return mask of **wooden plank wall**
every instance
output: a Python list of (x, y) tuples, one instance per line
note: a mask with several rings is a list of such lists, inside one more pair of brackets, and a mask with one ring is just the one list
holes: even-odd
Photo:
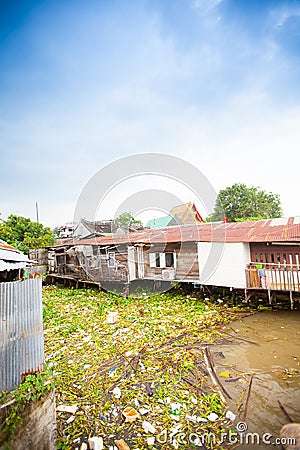
[(197, 244), (193, 242), (189, 242), (185, 243), (169, 243), (163, 246), (159, 244), (153, 245), (149, 248), (144, 248), (145, 276), (145, 278), (152, 279), (156, 279), (161, 276), (163, 268), (154, 268), (150, 267), (150, 262), (149, 253), (172, 252), (176, 252), (177, 259), (175, 280), (187, 279), (194, 280), (200, 279), (199, 278), (198, 255), (197, 250)]
[(279, 265), (277, 263), (290, 265), (290, 259), (292, 260), (292, 264), (299, 267), (300, 257), (300, 247), (296, 245), (283, 245), (267, 243), (250, 243), (251, 258), (251, 262), (266, 263), (271, 264), (274, 260), (274, 264)]
[[(80, 255), (81, 260), (79, 261), (78, 256), (75, 251), (69, 252), (61, 248), (57, 250), (55, 259), (56, 263), (55, 268), (55, 272), (61, 275), (66, 275), (71, 276), (77, 279), (91, 279), (98, 282), (105, 281), (127, 281), (128, 273), (127, 261), (128, 257), (126, 244), (115, 248), (108, 249), (115, 252), (115, 267), (108, 267), (107, 249), (103, 248), (99, 250), (98, 246), (93, 246), (93, 254), (89, 256)], [(199, 279), (199, 274), (197, 244), (194, 242), (186, 243), (170, 243), (165, 245), (155, 244), (151, 246), (147, 245), (143, 246), (144, 263), (145, 273), (144, 278), (149, 279), (162, 279), (162, 272), (166, 268), (154, 268), (150, 267), (150, 260), (149, 253), (176, 252), (176, 280), (195, 280)], [(86, 275), (84, 268), (88, 269)]]

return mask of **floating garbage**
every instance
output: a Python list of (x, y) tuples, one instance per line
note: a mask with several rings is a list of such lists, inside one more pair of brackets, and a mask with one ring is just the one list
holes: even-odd
[(94, 436), (94, 437), (89, 438), (88, 442), (89, 444), (90, 450), (103, 450), (103, 439), (102, 437), (98, 437)]
[(122, 413), (125, 418), (125, 422), (127, 422), (131, 423), (135, 421), (139, 418), (139, 414), (138, 413), (134, 408), (130, 407), (126, 407), (123, 411)]
[(113, 324), (117, 323), (119, 319), (118, 314), (118, 312), (111, 311), (113, 312), (109, 312), (107, 316), (107, 321), (109, 324)]
[(231, 411), (229, 409), (226, 413), (225, 417), (233, 422), (234, 422), (235, 418), (236, 420), (236, 415)]
[(215, 413), (210, 413), (207, 417), (208, 420), (213, 422), (217, 420), (219, 416)]
[(73, 415), (68, 418), (70, 419), (67, 419), (66, 423), (68, 424), (72, 423), (75, 419), (75, 415), (74, 417)]
[(175, 415), (171, 415), (171, 419), (174, 421), (179, 422), (181, 418), (179, 417), (181, 416)]
[(231, 374), (229, 372), (225, 371), (224, 371), (220, 373), (219, 374), (220, 377), (229, 378), (231, 377)]
[[(167, 430), (166, 446), (171, 449), (181, 445), (179, 431), (187, 435), (200, 429), (204, 433), (212, 430), (218, 438), (226, 426), (230, 426), (234, 416), (229, 414), (220, 394), (212, 384), (203, 355), (203, 347), (208, 343), (227, 341), (228, 337), (214, 331), (224, 322), (223, 310), (206, 311), (194, 300), (187, 301), (180, 295), (162, 295), (124, 299), (113, 295), (105, 302), (105, 294), (86, 290), (54, 289), (59, 295), (54, 295), (51, 289), (46, 288), (44, 298), (50, 320), (46, 317), (45, 326), (47, 331), (45, 348), (47, 360), (55, 367), (58, 404), (58, 442), (63, 448), (74, 442), (73, 447), (79, 447), (84, 440), (96, 438), (98, 433), (102, 433), (104, 449), (116, 450), (132, 448), (142, 450), (151, 446), (158, 447), (162, 441), (159, 434)], [(70, 316), (68, 312), (71, 307), (76, 321), (76, 328), (70, 333)], [(226, 365), (216, 371), (225, 370), (234, 373)], [(102, 444), (97, 439), (90, 447)], [(74, 437), (80, 439), (75, 446)], [(81, 450), (88, 450), (84, 444)], [(182, 309), (182, 299), (186, 305)], [(225, 377), (223, 381), (234, 379)], [(69, 306), (66, 308), (65, 296)]]
[(119, 439), (121, 440), (116, 440), (115, 443), (119, 450), (130, 450), (130, 448), (126, 442), (125, 443), (124, 439)]
[(177, 434), (178, 434), (181, 429), (183, 426), (183, 424), (181, 424), (177, 425), (178, 426), (172, 428), (169, 436), (171, 438)]
[(195, 397), (191, 396), (190, 398), (192, 403), (196, 405), (198, 404), (198, 401)]
[(146, 408), (141, 408), (140, 407), (139, 412), (141, 415), (145, 415), (148, 414), (151, 410), (151, 408), (148, 408), (144, 407)]
[(148, 437), (146, 440), (146, 441), (149, 446), (153, 446), (155, 443), (155, 438), (153, 435), (152, 437)]
[(156, 433), (156, 429), (151, 423), (147, 421), (143, 421), (142, 426), (144, 430), (147, 434), (147, 432), (154, 434)]
[(179, 410), (182, 406), (182, 404), (178, 403), (171, 403), (171, 405), (170, 405), (172, 410)]
[(112, 392), (114, 396), (116, 399), (120, 399), (121, 397), (121, 391), (119, 387), (115, 387)]
[(209, 421), (205, 418), (201, 417), (197, 417), (197, 422), (200, 423), (205, 423)]
[(192, 416), (187, 414), (185, 417), (187, 417), (185, 418), (191, 422), (196, 423), (197, 423), (197, 416), (195, 415)]
[(66, 412), (71, 414), (75, 414), (78, 409), (78, 406), (76, 405), (59, 405), (56, 407), (56, 411), (61, 412)]

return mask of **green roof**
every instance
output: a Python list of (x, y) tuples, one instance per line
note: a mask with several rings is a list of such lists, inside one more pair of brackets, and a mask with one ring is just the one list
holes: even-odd
[(167, 215), (167, 216), (160, 217), (148, 220), (147, 225), (146, 223), (146, 228), (150, 228), (151, 229), (167, 227), (172, 220), (173, 220), (173, 216), (171, 216)]

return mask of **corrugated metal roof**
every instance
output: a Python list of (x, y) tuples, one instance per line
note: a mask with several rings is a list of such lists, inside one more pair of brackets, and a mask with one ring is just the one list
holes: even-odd
[(22, 262), (20, 261), (25, 261), (25, 262), (29, 260), (28, 256), (16, 250), (13, 250), (0, 248), (0, 258), (1, 260), (12, 261), (17, 261)]
[[(6, 243), (5, 241), (1, 240), (0, 243), (0, 260), (1, 264), (0, 267), (0, 271), (8, 270), (12, 270), (13, 268), (23, 268), (29, 260), (28, 256), (24, 254), (12, 246)], [(23, 263), (21, 267), (20, 264)]]
[(144, 230), (132, 233), (121, 234), (110, 236), (105, 236), (91, 239), (87, 239), (76, 242), (68, 242), (69, 246), (76, 245), (95, 244), (99, 245), (134, 244), (143, 243), (148, 244), (155, 243), (188, 242), (264, 242), (300, 242), (300, 222), (298, 217), (283, 220), (270, 219), (258, 221), (223, 223), (219, 222), (211, 223), (205, 223), (197, 225), (185, 225), (149, 230)]
[(21, 269), (25, 268), (27, 264), (26, 262), (10, 262), (4, 261), (0, 259), (0, 272), (3, 271), (8, 271), (12, 270)]

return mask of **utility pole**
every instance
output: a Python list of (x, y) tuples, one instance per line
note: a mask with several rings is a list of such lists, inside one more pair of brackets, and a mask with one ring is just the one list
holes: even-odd
[(36, 202), (35, 206), (36, 204), (36, 222), (39, 223), (39, 215), (38, 206), (38, 202)]

